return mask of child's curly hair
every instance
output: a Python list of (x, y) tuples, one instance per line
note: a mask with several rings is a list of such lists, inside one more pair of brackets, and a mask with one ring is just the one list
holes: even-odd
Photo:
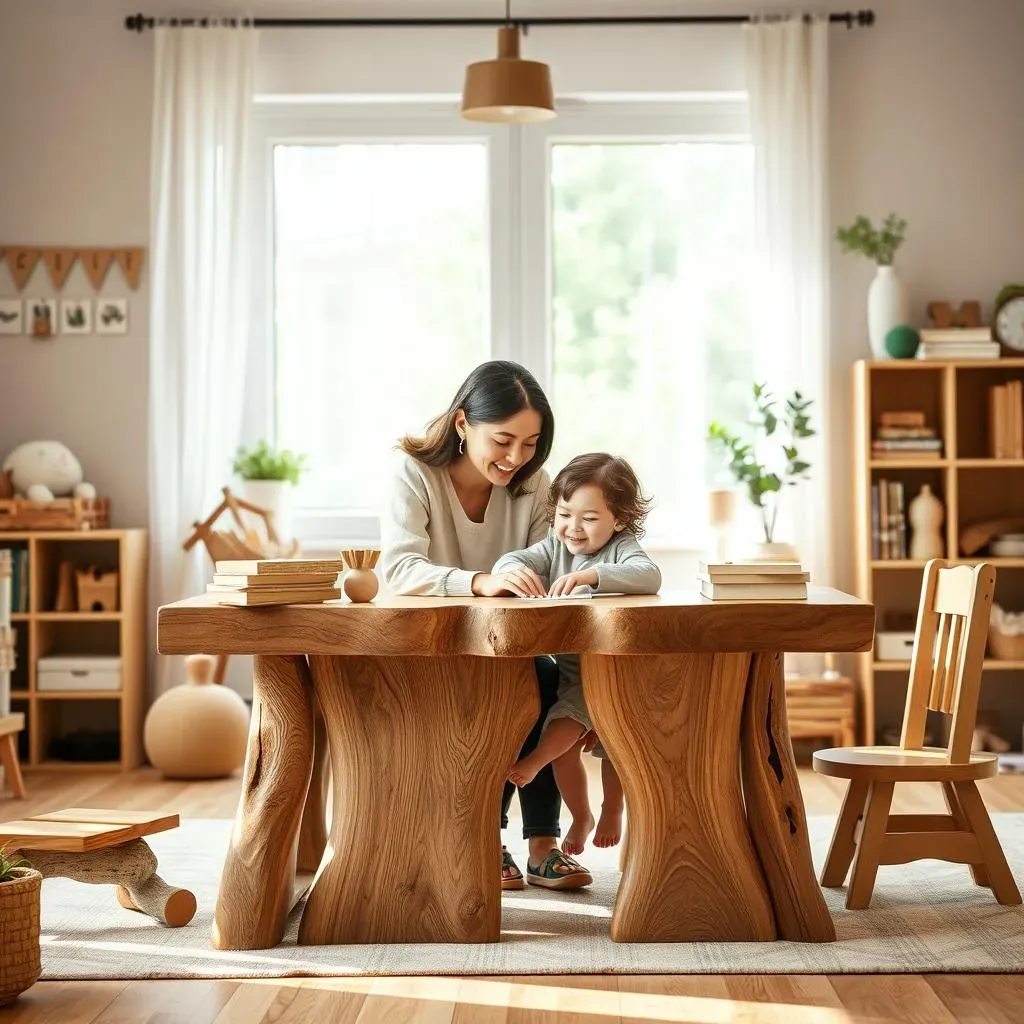
[(642, 496), (640, 482), (627, 460), (605, 453), (587, 453), (574, 458), (558, 473), (552, 482), (547, 499), (547, 515), (549, 523), (553, 523), (558, 502), (571, 497), (580, 486), (594, 485), (600, 488), (609, 507), (618, 521), (639, 540), (644, 534), (643, 524), (653, 503), (652, 499)]

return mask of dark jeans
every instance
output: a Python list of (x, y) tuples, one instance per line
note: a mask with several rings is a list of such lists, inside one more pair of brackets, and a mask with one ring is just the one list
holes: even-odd
[[(560, 836), (559, 816), (561, 807), (561, 798), (550, 763), (539, 772), (531, 783), (518, 790), (523, 824), (523, 835), (526, 839), (537, 836)], [(539, 656), (535, 661), (541, 705), (539, 716), (521, 749), (519, 757), (524, 757), (535, 749), (539, 740), (545, 718), (557, 699), (558, 671), (556, 664), (549, 658)], [(508, 827), (508, 809), (517, 787), (507, 780), (503, 792), (501, 811), (501, 829)]]

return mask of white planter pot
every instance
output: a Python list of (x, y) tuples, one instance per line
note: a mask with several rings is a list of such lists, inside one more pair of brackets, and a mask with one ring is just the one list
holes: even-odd
[(879, 266), (868, 290), (868, 330), (870, 347), (875, 360), (885, 360), (891, 358), (885, 348), (885, 336), (892, 327), (907, 323), (909, 314), (907, 293), (891, 266)]
[(281, 542), (286, 543), (293, 538), (292, 511), (292, 493), (293, 487), (288, 481), (266, 480), (244, 480), (242, 486), (242, 495), (245, 500), (260, 507), (270, 510), (273, 514), (274, 527)]

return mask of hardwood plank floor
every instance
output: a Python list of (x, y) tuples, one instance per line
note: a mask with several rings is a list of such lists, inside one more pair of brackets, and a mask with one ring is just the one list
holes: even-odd
[[(739, 1021), (755, 1024), (881, 1024), (887, 1022), (1010, 1024), (1019, 1020), (1024, 1002), (1024, 975), (589, 976), (524, 977), (294, 978), (251, 980), (40, 982), (0, 1014), (0, 1024), (330, 1024), (636, 1024), (641, 1022), (688, 1021), (698, 1024)], [(149, 768), (120, 775), (85, 772), (26, 772), (27, 801), (0, 800), (0, 820), (68, 806), (100, 806), (179, 811), (183, 818), (231, 818), (238, 796), (238, 779), (188, 783), (165, 781)], [(836, 814), (844, 791), (844, 783), (801, 770), (801, 783), (808, 814)], [(980, 785), (986, 804), (992, 812), (1024, 812), (1024, 776), (999, 776)], [(908, 784), (897, 790), (894, 813), (945, 812), (939, 787)], [(593, 793), (601, 792), (595, 775)]]

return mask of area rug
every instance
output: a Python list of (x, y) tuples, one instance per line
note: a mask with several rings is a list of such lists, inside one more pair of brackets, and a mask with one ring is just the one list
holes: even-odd
[[(609, 940), (609, 922), (619, 878), (616, 851), (590, 851), (583, 859), (596, 876), (594, 885), (578, 893), (561, 894), (535, 889), (503, 895), (502, 942), (482, 945), (411, 944), (355, 946), (297, 946), (295, 942), (301, 906), (292, 914), (284, 942), (272, 951), (219, 951), (209, 948), (211, 918), (231, 823), (224, 820), (189, 820), (177, 830), (150, 837), (164, 878), (195, 891), (200, 906), (194, 921), (183, 929), (170, 929), (118, 906), (110, 886), (91, 886), (60, 879), (44, 881), (41, 929), (43, 979), (120, 979), (388, 975), (634, 974), (1024, 972), (1024, 909), (997, 905), (989, 891), (972, 885), (967, 867), (935, 861), (881, 868), (870, 910), (855, 912), (844, 910), (845, 890), (824, 890), (839, 933), (836, 943), (691, 943), (619, 944)], [(1019, 885), (1024, 883), (1024, 814), (994, 815), (994, 823)], [(835, 819), (824, 816), (809, 819), (815, 863), (821, 867)], [(525, 852), (512, 847), (522, 866)]]

